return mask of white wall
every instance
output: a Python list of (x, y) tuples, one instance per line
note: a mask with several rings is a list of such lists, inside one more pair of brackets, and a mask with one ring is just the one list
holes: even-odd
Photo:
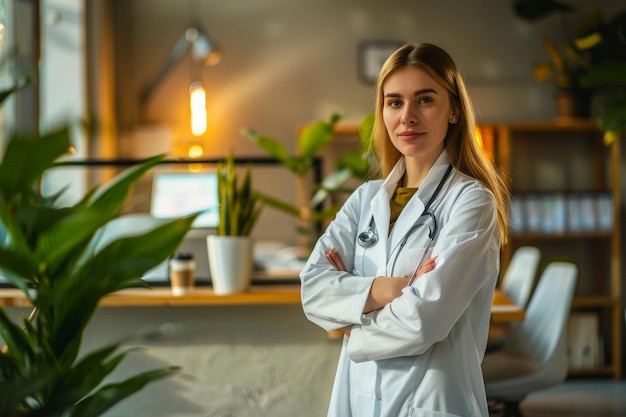
[[(373, 88), (357, 80), (357, 45), (364, 39), (434, 42), (447, 49), (463, 70), (482, 121), (549, 118), (554, 115), (549, 86), (536, 84), (531, 77), (531, 61), (544, 56), (541, 30), (554, 31), (549, 25), (530, 25), (513, 16), (510, 2), (490, 0), (422, 2), (407, 0), (384, 2), (374, 0), (302, 1), (269, 0), (262, 2), (239, 0), (227, 2), (196, 1), (187, 6), (165, 0), (133, 0), (124, 7), (124, 24), (117, 27), (120, 64), (124, 69), (123, 91), (119, 91), (121, 125), (123, 129), (137, 128), (147, 122), (166, 123), (171, 127), (174, 142), (183, 144), (189, 140), (187, 117), (187, 87), (195, 70), (188, 60), (182, 61), (157, 89), (145, 109), (136, 108), (138, 94), (166, 58), (172, 45), (190, 22), (199, 20), (224, 50), (224, 58), (219, 65), (204, 70), (203, 77), (208, 87), (209, 115), (209, 131), (204, 139), (212, 155), (222, 155), (231, 148), (242, 154), (257, 154), (262, 152), (238, 133), (242, 126), (258, 128), (292, 146), (296, 127), (305, 122), (326, 117), (336, 110), (351, 120), (359, 120), (372, 109)], [(191, 18), (189, 8), (196, 12)]]

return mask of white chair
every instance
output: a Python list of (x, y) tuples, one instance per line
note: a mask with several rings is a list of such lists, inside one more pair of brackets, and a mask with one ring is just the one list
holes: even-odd
[(514, 329), (502, 348), (491, 353), (486, 354), (482, 364), (486, 393), (490, 406), (496, 406), (502, 410), (501, 417), (523, 417), (519, 405), (530, 393), (560, 384), (566, 379), (568, 367), (566, 327), (577, 280), (577, 268), (574, 264), (565, 262), (553, 262), (546, 267), (530, 300), (524, 321)]
[[(527, 304), (534, 285), (541, 254), (539, 248), (528, 246), (522, 246), (515, 251), (501, 280), (500, 288), (504, 294), (518, 305), (525, 308)], [(487, 349), (488, 352), (501, 348), (510, 332), (518, 323), (512, 323), (510, 324), (493, 324), (490, 329), (489, 339)]]
[(539, 248), (528, 246), (519, 247), (514, 253), (500, 284), (501, 291), (519, 306), (526, 307), (534, 285), (541, 254)]

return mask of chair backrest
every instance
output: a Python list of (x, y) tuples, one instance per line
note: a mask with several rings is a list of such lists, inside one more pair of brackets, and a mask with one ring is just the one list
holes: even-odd
[(553, 262), (548, 265), (543, 272), (526, 310), (526, 316), (523, 322), (513, 329), (511, 336), (503, 348), (525, 357), (532, 358), (545, 366), (550, 365), (562, 372), (567, 372), (566, 330), (570, 311), (577, 280), (578, 271), (575, 264), (567, 262)]
[(526, 307), (530, 297), (535, 280), (541, 254), (539, 248), (528, 246), (519, 247), (514, 253), (502, 279), (500, 287), (503, 293), (515, 302), (518, 306)]

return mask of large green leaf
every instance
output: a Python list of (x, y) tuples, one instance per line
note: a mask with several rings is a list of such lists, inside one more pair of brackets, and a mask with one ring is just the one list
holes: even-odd
[[(0, 409), (0, 416), (9, 416), (22, 415), (35, 416), (35, 413), (24, 413), (16, 414), (17, 407), (28, 408), (27, 404), (32, 404), (32, 396), (36, 394), (46, 387), (53, 379), (55, 375), (54, 369), (41, 367), (37, 373), (25, 376), (19, 376), (7, 382), (0, 380)], [(52, 416), (52, 414), (48, 414), (46, 417)]]
[(29, 285), (37, 283), (37, 263), (34, 257), (28, 252), (18, 251), (13, 248), (0, 247), (0, 274), (18, 288), (25, 292), (29, 290)]
[(158, 226), (146, 233), (136, 236), (129, 236), (115, 240), (93, 255), (80, 269), (78, 275), (82, 278), (80, 282), (74, 283), (78, 286), (92, 285), (91, 282), (107, 284), (102, 290), (109, 292), (124, 287), (129, 279), (135, 279), (140, 277), (146, 272), (168, 258), (180, 244), (195, 219), (196, 215), (172, 220)]
[(300, 153), (303, 158), (312, 160), (315, 155), (326, 147), (332, 139), (334, 135), (333, 129), (335, 124), (342, 118), (338, 113), (333, 113), (328, 121), (317, 121), (310, 125), (304, 127), (301, 131), (298, 140), (298, 144)]
[(119, 364), (124, 358), (129, 351), (112, 356), (119, 347), (119, 343), (109, 345), (105, 346), (89, 354), (78, 362), (72, 365), (70, 369), (65, 369), (63, 373), (51, 388), (50, 401), (49, 405), (56, 408), (68, 409), (97, 388), (102, 382)]
[(46, 169), (52, 166), (53, 162), (68, 151), (70, 144), (70, 133), (68, 128), (63, 128), (39, 137), (15, 138), (8, 143), (0, 169), (0, 193), (10, 196), (30, 188)]
[(284, 166), (294, 173), (298, 173), (298, 163), (295, 157), (288, 154), (283, 144), (276, 140), (260, 133), (258, 131), (251, 129), (245, 128), (241, 130), (241, 134), (249, 138), (259, 145), (263, 149), (272, 157), (279, 161)]
[(333, 172), (327, 177), (324, 179), (320, 185), (320, 187), (311, 200), (310, 205), (314, 207), (320, 204), (343, 184), (352, 176), (351, 170), (347, 168), (342, 168), (344, 169), (339, 169)]
[(130, 189), (138, 179), (146, 173), (150, 169), (157, 165), (160, 161), (164, 159), (165, 155), (158, 155), (145, 160), (140, 164), (126, 170), (117, 176), (108, 184), (97, 191), (94, 195), (91, 202), (91, 207), (101, 210), (108, 211), (113, 214), (117, 214), (125, 201)]
[(616, 132), (620, 132), (623, 134), (626, 129), (626, 90), (620, 94), (607, 98), (605, 102), (599, 107), (598, 117), (601, 129), (604, 131)]
[(626, 89), (626, 63), (615, 61), (605, 61), (593, 66), (584, 74), (580, 78), (581, 85), (585, 88), (614, 88), (621, 85), (623, 89)]
[[(0, 105), (4, 103), (9, 97), (21, 89), (30, 84), (30, 79), (31, 78), (27, 77), (20, 80), (13, 86), (7, 89), (0, 91)], [(0, 65), (4, 64), (4, 62), (3, 61)]]
[(32, 367), (35, 360), (35, 353), (24, 332), (18, 325), (11, 321), (2, 308), (0, 311), (0, 335), (5, 342), (9, 350), (4, 354), (5, 356), (15, 358), (16, 362), (22, 367), (24, 372), (28, 372)]
[(257, 193), (260, 202), (261, 201), (267, 205), (294, 216), (300, 216), (301, 211), (299, 207), (295, 205), (260, 192)]
[(90, 207), (88, 210), (80, 212), (71, 217), (64, 219), (56, 224), (53, 228), (41, 235), (36, 248), (36, 256), (40, 263), (40, 268), (48, 268), (48, 273), (53, 274), (63, 265), (67, 266), (69, 254), (74, 254), (71, 258), (72, 260), (77, 259), (82, 250), (86, 249), (87, 244), (95, 232), (114, 216), (108, 211), (98, 211)]
[(118, 403), (123, 399), (143, 389), (147, 384), (171, 375), (179, 370), (177, 366), (147, 371), (121, 382), (107, 385), (103, 387), (81, 401), (65, 414), (64, 417), (95, 417), (100, 415)]

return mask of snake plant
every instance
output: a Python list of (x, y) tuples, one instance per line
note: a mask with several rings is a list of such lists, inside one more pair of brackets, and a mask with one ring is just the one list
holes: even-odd
[(250, 165), (246, 168), (242, 182), (239, 185), (235, 164), (234, 156), (230, 153), (225, 161), (219, 164), (217, 168), (219, 211), (219, 223), (217, 229), (217, 235), (222, 236), (249, 236), (260, 214), (263, 207), (260, 202), (257, 193), (252, 190)]

